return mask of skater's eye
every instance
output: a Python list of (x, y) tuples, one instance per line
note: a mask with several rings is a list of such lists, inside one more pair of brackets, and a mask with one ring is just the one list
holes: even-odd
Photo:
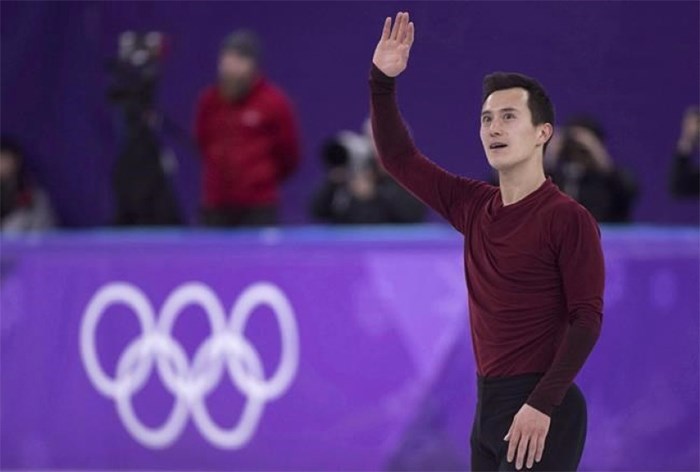
[(513, 113), (508, 113), (504, 114), (504, 119), (509, 120), (517, 118), (515, 117), (517, 116)]
[(483, 115), (481, 119), (482, 123), (487, 123), (491, 122), (491, 117), (488, 115)]

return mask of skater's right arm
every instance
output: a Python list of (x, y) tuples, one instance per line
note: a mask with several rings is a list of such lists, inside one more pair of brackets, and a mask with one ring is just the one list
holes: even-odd
[(371, 120), (373, 135), (379, 158), (384, 168), (403, 186), (449, 221), (455, 228), (464, 233), (468, 211), (496, 189), (487, 183), (458, 176), (450, 173), (438, 166), (423, 155), (416, 147), (400, 114), (396, 100), (395, 87), (396, 77), (406, 68), (410, 49), (414, 39), (414, 24), (408, 20), (408, 13), (399, 13), (393, 26), (390, 17), (386, 19), (381, 38), (375, 50), (369, 79), (371, 92)]

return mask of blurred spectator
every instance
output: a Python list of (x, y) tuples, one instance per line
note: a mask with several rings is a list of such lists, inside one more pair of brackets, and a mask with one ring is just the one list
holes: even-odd
[(24, 161), (25, 156), (21, 147), (10, 139), (3, 136), (0, 146), (0, 227), (3, 233), (43, 230), (52, 228), (55, 224), (55, 215), (46, 192), (36, 185), (29, 177)]
[(343, 131), (325, 143), (322, 153), (326, 174), (323, 182), (313, 196), (311, 207), (313, 216), (320, 221), (341, 224), (372, 224), (417, 223), (425, 219), (426, 207), (416, 199), (387, 174), (378, 162), (370, 134), (371, 129), (366, 122), (365, 134), (358, 134), (351, 131)]
[(297, 123), (290, 102), (283, 92), (265, 78), (260, 68), (261, 48), (257, 35), (249, 31), (236, 31), (224, 40), (220, 53), (218, 69), (218, 84), (206, 88), (200, 96), (196, 117), (196, 135), (203, 163), (203, 223), (213, 226), (245, 226), (272, 225), (278, 222), (279, 184), (297, 168), (300, 157)]
[(615, 165), (604, 144), (605, 134), (600, 124), (590, 117), (582, 116), (569, 120), (561, 135), (549, 145), (550, 151), (545, 159), (545, 169), (559, 188), (587, 208), (599, 222), (626, 222), (630, 220), (633, 204), (637, 195), (637, 185), (629, 172)]
[(698, 156), (698, 146), (700, 142), (700, 109), (696, 106), (688, 108), (684, 115), (681, 128), (681, 134), (678, 141), (672, 165), (670, 179), (671, 192), (678, 197), (696, 197), (700, 195), (700, 170), (692, 158)]

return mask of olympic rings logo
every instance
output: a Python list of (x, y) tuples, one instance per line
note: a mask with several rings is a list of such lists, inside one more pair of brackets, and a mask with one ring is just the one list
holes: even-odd
[[(101, 287), (89, 302), (83, 316), (80, 335), (80, 348), (82, 360), (90, 381), (101, 394), (115, 400), (118, 414), (125, 428), (142, 445), (153, 448), (167, 448), (181, 435), (190, 414), (198, 430), (210, 442), (219, 448), (233, 449), (242, 447), (250, 440), (258, 425), (266, 402), (278, 398), (287, 390), (297, 372), (299, 356), (299, 339), (293, 308), (282, 291), (272, 283), (260, 282), (249, 286), (234, 303), (228, 321), (218, 296), (207, 285), (197, 282), (184, 283), (171, 293), (164, 303), (157, 318), (149, 300), (137, 286), (123, 282), (114, 282)], [(118, 360), (114, 379), (105, 373), (98, 358), (95, 333), (103, 313), (111, 304), (125, 304), (133, 310), (140, 324), (141, 334), (125, 348)], [(246, 325), (255, 308), (267, 304), (274, 312), (281, 334), (281, 350), (278, 368), (265, 380), (262, 362), (257, 351), (244, 335)], [(154, 428), (143, 425), (133, 408), (132, 397), (145, 386), (155, 368), (165, 388), (176, 398), (171, 413), (162, 425)], [(207, 409), (204, 398), (219, 385), (224, 371), (246, 398), (239, 422), (230, 429), (223, 429), (214, 422)], [(190, 362), (184, 347), (170, 335), (180, 313), (187, 305), (199, 305), (206, 311), (212, 334), (199, 346)]]

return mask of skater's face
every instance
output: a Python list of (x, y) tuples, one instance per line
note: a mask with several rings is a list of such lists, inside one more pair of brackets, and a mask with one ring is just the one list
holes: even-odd
[(542, 149), (552, 132), (552, 126), (548, 123), (537, 125), (532, 124), (532, 116), (528, 106), (528, 92), (522, 88), (511, 88), (494, 92), (489, 95), (482, 106), (480, 136), (489, 163), (495, 170), (505, 170), (513, 167), (527, 160), (535, 158), (542, 159)]

